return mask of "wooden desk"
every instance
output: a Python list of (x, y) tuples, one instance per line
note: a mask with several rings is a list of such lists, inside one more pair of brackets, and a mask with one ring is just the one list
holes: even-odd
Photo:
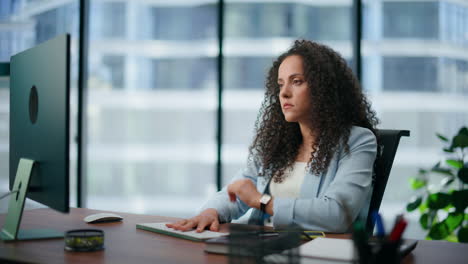
[[(73, 208), (69, 214), (62, 214), (49, 209), (37, 209), (25, 211), (21, 227), (25, 229), (34, 228), (52, 228), (63, 231), (74, 229), (91, 228), (103, 229), (105, 233), (105, 250), (97, 252), (84, 253), (68, 252), (64, 250), (64, 239), (57, 239), (34, 241), (24, 241), (4, 243), (0, 240), (0, 264), (6, 259), (21, 262), (44, 263), (122, 263), (126, 264), (155, 263), (229, 263), (228, 258), (224, 256), (204, 253), (204, 243), (185, 240), (136, 229), (135, 224), (146, 222), (171, 221), (176, 218), (121, 213), (117, 213), (125, 218), (123, 222), (119, 222), (89, 225), (82, 220), (85, 216), (103, 211), (78, 208)], [(436, 263), (465, 263), (468, 256), (468, 244), (461, 244), (437, 241), (420, 241), (414, 252), (404, 259), (405, 264), (415, 263), (419, 264)], [(0, 216), (0, 225), (3, 225), (5, 214)], [(221, 229), (227, 230), (228, 225), (224, 224)]]

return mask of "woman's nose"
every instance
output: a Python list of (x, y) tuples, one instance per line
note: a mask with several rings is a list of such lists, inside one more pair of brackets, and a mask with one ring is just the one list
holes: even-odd
[(280, 91), (280, 97), (287, 98), (289, 98), (291, 95), (291, 93), (288, 85), (284, 85)]

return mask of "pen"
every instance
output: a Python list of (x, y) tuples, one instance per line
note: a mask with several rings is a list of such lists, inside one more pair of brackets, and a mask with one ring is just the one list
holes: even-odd
[(279, 233), (275, 232), (268, 231), (264, 230), (260, 231), (249, 231), (238, 233), (241, 235), (249, 236), (260, 237), (272, 237), (279, 236)]
[(394, 226), (393, 224), (393, 228), (392, 231), (398, 223), (403, 219), (403, 214), (398, 214), (395, 219)]
[(380, 214), (376, 211), (375, 210), (372, 214), (373, 220), (375, 225), (377, 229), (377, 236), (381, 238), (385, 236), (385, 231), (382, 219)]
[(264, 232), (268, 233), (272, 232), (275, 233), (292, 232), (304, 232), (308, 234), (308, 235), (317, 236), (325, 236), (325, 233), (322, 231), (307, 230), (297, 229), (298, 230), (292, 229), (290, 230), (286, 229), (283, 229), (279, 230), (265, 230)]
[(401, 217), (400, 221), (396, 223), (394, 228), (391, 233), (390, 236), (389, 240), (392, 241), (398, 241), (400, 240), (405, 229), (407, 225), (407, 221), (402, 217)]
[(359, 263), (368, 263), (369, 261), (370, 255), (371, 253), (370, 248), (368, 242), (368, 237), (366, 232), (365, 231), (363, 223), (358, 220), (354, 223), (353, 228), (353, 233), (352, 238), (354, 242), (358, 252), (359, 258)]
[(261, 237), (270, 237), (277, 236), (280, 234), (276, 233), (271, 233), (271, 232), (269, 233), (258, 233), (258, 236)]

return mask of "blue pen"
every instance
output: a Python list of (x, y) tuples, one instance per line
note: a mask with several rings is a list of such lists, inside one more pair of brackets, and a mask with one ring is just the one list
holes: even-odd
[(385, 231), (382, 219), (380, 214), (376, 211), (375, 210), (372, 214), (373, 219), (375, 226), (376, 224), (377, 232), (377, 236), (380, 237), (384, 237), (385, 235)]

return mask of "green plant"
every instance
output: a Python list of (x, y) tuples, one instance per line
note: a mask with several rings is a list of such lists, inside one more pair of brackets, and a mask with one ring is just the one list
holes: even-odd
[[(450, 241), (468, 243), (468, 215), (465, 211), (468, 206), (468, 188), (465, 187), (468, 182), (468, 164), (466, 161), (468, 145), (468, 128), (464, 127), (450, 140), (444, 136), (437, 133), (437, 137), (447, 146), (443, 149), (446, 154), (444, 159), (444, 163), (439, 162), (430, 169), (420, 169), (419, 173), (416, 177), (410, 178), (410, 186), (417, 193), (407, 205), (405, 209), (409, 212), (415, 211), (420, 213), (419, 222), (422, 228), (428, 231), (426, 239), (440, 240), (444, 239)], [(441, 177), (437, 184), (432, 184), (429, 178)]]

